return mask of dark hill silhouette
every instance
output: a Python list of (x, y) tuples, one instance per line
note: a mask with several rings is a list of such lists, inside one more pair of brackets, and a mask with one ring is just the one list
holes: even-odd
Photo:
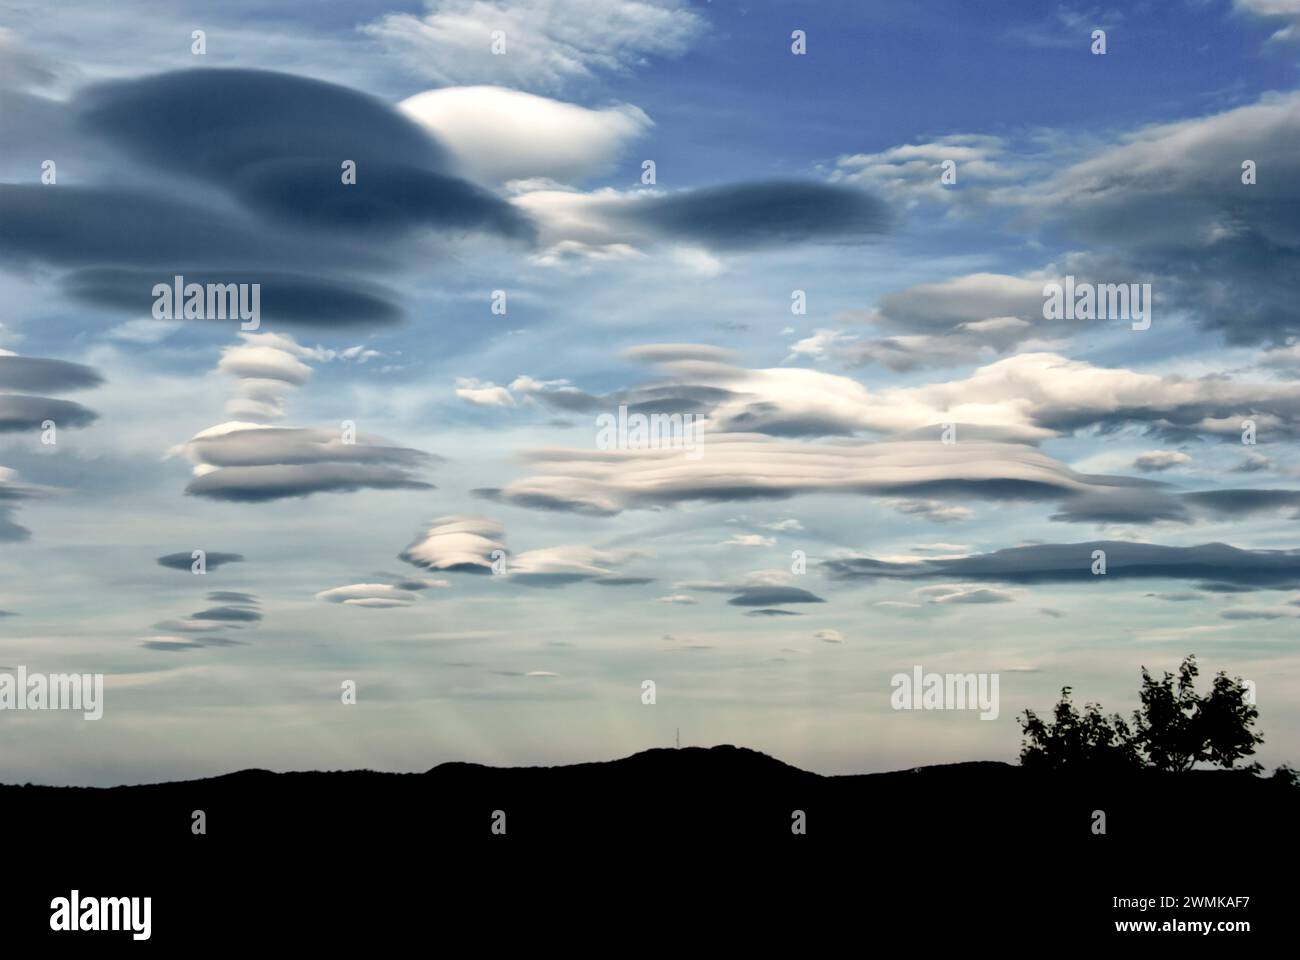
[[(1225, 844), (1276, 843), (1293, 835), (1300, 791), (1238, 771), (1198, 770), (1176, 775), (1147, 769), (1093, 776), (1040, 772), (998, 762), (961, 763), (866, 775), (824, 776), (798, 769), (754, 750), (718, 745), (711, 748), (653, 749), (615, 760), (553, 767), (501, 768), (461, 762), (443, 763), (419, 775), (358, 771), (277, 773), (250, 769), (208, 779), (110, 788), (0, 786), (0, 812), (29, 831), (58, 831), (68, 823), (97, 836), (129, 838), (134, 847), (271, 842), (287, 847), (316, 845), (323, 837), (342, 843), (375, 843), (418, 837), (444, 844), (480, 845), (504, 840), (491, 832), (493, 810), (506, 812), (506, 838), (527, 842), (600, 845), (619, 838), (761, 843), (869, 841), (875, 849), (908, 846), (933, 835), (990, 837), (1007, 850), (1035, 850), (1048, 843), (1089, 854), (1147, 844), (1172, 846), (1197, 836)], [(805, 811), (808, 834), (796, 837), (791, 829), (793, 810)], [(207, 836), (191, 834), (194, 810), (207, 814)], [(1106, 836), (1092, 833), (1094, 810), (1106, 812)]]
[[(603, 925), (685, 943), (684, 924), (693, 943), (795, 940), (802, 954), (818, 928), (858, 932), (872, 941), (942, 934), (987, 944), (1059, 944), (1115, 936), (1114, 921), (1155, 915), (1114, 909), (1114, 896), (1252, 895), (1248, 916), (1257, 926), (1290, 907), (1265, 867), (1295, 845), (1298, 790), (1239, 771), (1174, 773), (1145, 769), (1099, 778), (1054, 774), (996, 762), (972, 762), (856, 776), (820, 776), (752, 750), (719, 745), (711, 748), (654, 749), (612, 761), (553, 767), (500, 768), (460, 762), (440, 764), (423, 773), (242, 771), (200, 780), (107, 788), (0, 785), (0, 820), (9, 880), (0, 879), (0, 908), (6, 944), (51, 936), (50, 902), (74, 889), (104, 896), (151, 896), (156, 942), (243, 944), (259, 928), (274, 942), (366, 942), (388, 922), (481, 940), (558, 929), (573, 937), (590, 936)], [(1092, 811), (1106, 811), (1107, 835), (1092, 834)], [(195, 809), (207, 814), (207, 835), (190, 832)], [(506, 812), (506, 836), (490, 832), (495, 809)], [(791, 833), (794, 810), (806, 813), (807, 835)]]

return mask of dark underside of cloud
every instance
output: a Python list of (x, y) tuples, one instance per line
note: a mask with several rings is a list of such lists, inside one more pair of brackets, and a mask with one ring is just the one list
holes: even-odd
[(248, 593), (236, 591), (213, 591), (208, 594), (208, 600), (218, 603), (243, 604), (256, 604), (258, 601), (257, 597)]
[[(898, 563), (862, 557), (826, 561), (821, 565), (827, 576), (834, 580), (871, 581), (882, 579), (938, 579), (1032, 584), (1081, 582), (1118, 583), (1134, 579), (1177, 579), (1210, 581), (1228, 585), (1230, 590), (1293, 589), (1300, 585), (1300, 550), (1250, 550), (1219, 543), (1180, 547), (1118, 541), (1095, 541), (1069, 544), (1039, 544), (1008, 548), (991, 553), (921, 561), (917, 563)], [(1106, 574), (1093, 574), (1095, 550), (1105, 553)]]
[[(24, 502), (48, 497), (56, 491), (52, 488), (22, 482), (10, 471), (0, 466), (0, 543), (16, 543), (27, 542), (31, 536), (31, 531), (17, 523), (14, 519), (18, 506)], [(32, 426), (37, 429), (39, 423)]]
[(339, 463), (226, 467), (195, 478), (186, 487), (185, 494), (230, 502), (256, 503), (291, 498), (300, 498), (323, 492), (354, 492), (364, 489), (435, 489), (433, 484), (415, 480), (403, 469), (378, 465)]
[[(191, 573), (195, 560), (190, 551), (165, 555), (157, 558), (156, 562), (161, 566)], [(204, 561), (206, 570), (214, 570), (227, 563), (241, 562), (245, 559), (242, 554), (215, 552), (209, 551), (205, 553)]]
[[(1261, 200), (1226, 199), (1212, 208), (1191, 195), (1162, 197), (1147, 204), (1129, 201), (1122, 209), (1110, 207), (1096, 211), (1098, 223), (1091, 216), (1071, 222), (1072, 235), (1122, 248), (1113, 260), (1105, 255), (1095, 257), (1094, 273), (1108, 277), (1149, 278), (1157, 292), (1156, 313), (1188, 312), (1206, 329), (1220, 333), (1231, 345), (1282, 344), (1300, 335), (1295, 305), (1300, 296), (1300, 198)], [(1144, 240), (1141, 223), (1149, 217), (1163, 217), (1171, 207), (1194, 208), (1200, 216), (1188, 217), (1192, 228), (1215, 222), (1216, 218), (1232, 220), (1237, 234), (1209, 245), (1189, 235), (1186, 243), (1166, 242), (1155, 247)]]
[[(1118, 282), (1151, 281), (1156, 297), (1155, 325), (1172, 313), (1185, 311), (1232, 344), (1280, 344), (1300, 334), (1300, 214), (1300, 114), (1295, 93), (1268, 96), (1221, 114), (1135, 131), (1115, 145), (1060, 173), (1040, 191), (1033, 191), (1036, 215), (1056, 230), (1073, 249), (1092, 248), (1086, 256), (1096, 273)], [(1258, 183), (1243, 184), (1240, 163), (1247, 158), (1259, 161)]]
[(1198, 515), (1222, 519), (1283, 512), (1300, 508), (1300, 491), (1288, 489), (1254, 489), (1245, 488), (1175, 493), (1153, 490), (1119, 490), (1077, 495), (1063, 501), (1060, 510), (1051, 516), (1054, 521), (1097, 523), (1149, 523), (1159, 521), (1192, 523)]
[(1278, 489), (1230, 489), (1226, 490), (1195, 492), (1184, 494), (1182, 498), (1218, 516), (1225, 517), (1243, 516), (1263, 512), (1282, 510), (1290, 508), (1300, 508), (1300, 490)]
[(163, 652), (188, 652), (194, 650), (213, 647), (224, 647), (241, 645), (245, 642), (223, 637), (203, 637), (186, 640), (146, 640), (139, 645), (143, 648)]
[(258, 611), (243, 606), (223, 605), (205, 609), (191, 615), (192, 619), (210, 621), (254, 622), (262, 620), (262, 614)]
[(891, 220), (887, 207), (876, 197), (860, 189), (815, 182), (791, 181), (763, 181), (693, 189), (629, 202), (621, 214), (631, 225), (646, 228), (669, 239), (696, 243), (717, 249), (739, 249), (791, 243), (823, 241), (857, 242), (889, 232)]
[(409, 162), (442, 171), (451, 165), (446, 151), (414, 123), (376, 98), (332, 83), (284, 73), (252, 69), (192, 69), (100, 84), (83, 93), (80, 121), (83, 128), (111, 142), (142, 163), (217, 183), (234, 184), (247, 165), (263, 159), (290, 157), (335, 157), (359, 161), (382, 160), (397, 154)]
[(13, 521), (14, 508), (8, 506), (0, 505), (0, 543), (22, 543), (30, 540), (31, 530)]
[(94, 412), (75, 402), (46, 397), (8, 394), (0, 394), (0, 432), (39, 431), (46, 420), (50, 420), (60, 427), (82, 427), (93, 423), (98, 417)]
[(0, 390), (14, 390), (26, 393), (55, 393), (71, 390), (94, 388), (104, 383), (104, 379), (94, 368), (80, 364), (54, 359), (19, 356), (0, 356)]
[(96, 413), (78, 403), (33, 394), (28, 391), (55, 392), (93, 388), (105, 382), (99, 373), (89, 366), (60, 360), (21, 356), (0, 355), (0, 391), (18, 390), (24, 393), (0, 392), (0, 433), (45, 430), (48, 421), (59, 427), (81, 427), (90, 425), (99, 418)]
[(492, 575), (492, 570), (490, 564), (471, 562), (440, 564), (431, 564), (414, 555), (407, 549), (397, 555), (399, 559), (418, 567), (439, 573), (461, 573), (479, 575)]
[[(185, 652), (206, 648), (245, 645), (246, 641), (238, 640), (219, 634), (228, 631), (252, 628), (263, 619), (258, 596), (242, 591), (219, 591), (208, 592), (207, 599), (215, 605), (193, 613), (184, 618), (165, 620), (155, 624), (153, 628), (164, 634), (142, 641), (140, 647), (165, 652)], [(183, 555), (179, 554), (158, 559), (160, 563)], [(227, 558), (221, 562), (230, 562), (229, 558), (238, 555), (219, 555)]]
[(742, 606), (765, 607), (796, 603), (824, 603), (823, 599), (804, 589), (779, 585), (746, 586), (738, 588), (735, 595), (727, 601), (730, 605)]
[[(249, 224), (225, 214), (161, 192), (117, 186), (0, 184), (0, 256), (19, 261), (35, 260), (65, 267), (105, 265), (156, 267), (161, 272), (172, 264), (185, 263), (248, 261), (275, 257), (279, 248), (263, 230), (249, 230)], [(170, 279), (162, 275), (153, 282)]]
[(526, 573), (512, 574), (511, 580), (521, 585), (542, 588), (558, 588), (590, 579), (590, 574), (574, 573), (562, 573), (558, 572), (546, 573)]
[(242, 199), (264, 216), (299, 223), (305, 226), (366, 232), (387, 233), (429, 227), (451, 231), (480, 231), (520, 240), (532, 239), (533, 230), (515, 208), (484, 189), (457, 177), (392, 162), (370, 161), (364, 166), (365, 179), (343, 189), (338, 185), (339, 163), (332, 159), (305, 160), (296, 158), (266, 161), (247, 167), (236, 186)]
[(158, 282), (174, 288), (175, 276), (183, 277), (185, 285), (200, 284), (206, 290), (209, 284), (259, 284), (260, 317), (271, 323), (320, 327), (377, 326), (395, 323), (402, 317), (401, 309), (391, 291), (370, 283), (359, 281), (341, 281), (309, 274), (238, 269), (225, 271), (197, 269), (174, 263), (165, 270), (152, 272), (103, 268), (80, 270), (68, 274), (61, 280), (64, 291), (81, 302), (114, 306), (128, 312), (151, 313), (154, 303), (153, 288)]
[(25, 500), (33, 499), (41, 494), (23, 487), (0, 484), (0, 543), (18, 543), (27, 542), (31, 536), (31, 530), (13, 521), (17, 503)]

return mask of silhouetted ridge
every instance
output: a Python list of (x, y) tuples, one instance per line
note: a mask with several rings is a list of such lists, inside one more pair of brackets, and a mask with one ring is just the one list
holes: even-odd
[[(1188, 836), (1212, 835), (1226, 849), (1263, 849), (1294, 841), (1299, 790), (1240, 771), (1195, 771), (1179, 774), (1150, 770), (1060, 773), (993, 762), (967, 762), (864, 775), (821, 776), (751, 749), (722, 744), (714, 747), (656, 748), (612, 760), (548, 767), (495, 767), (463, 762), (442, 763), (423, 773), (356, 771), (274, 773), (254, 768), (202, 780), (109, 788), (0, 786), (0, 814), (34, 840), (65, 835), (70, 825), (102, 844), (122, 843), (127, 850), (156, 849), (184, 855), (246, 845), (279, 851), (315, 850), (326, 840), (342, 849), (469, 847), (502, 841), (501, 822), (509, 842), (604, 846), (612, 842), (743, 844), (847, 842), (903, 853), (943, 837), (983, 837), (1003, 851), (1029, 855), (1051, 848), (1079, 857), (1177, 847)], [(1096, 810), (1105, 812), (1105, 834), (1093, 833)], [(196, 810), (205, 816), (206, 835), (192, 831)]]
[(442, 763), (426, 771), (426, 775), (452, 775), (470, 771), (494, 771), (516, 773), (535, 771), (555, 774), (576, 773), (670, 771), (693, 771), (701, 773), (757, 776), (787, 774), (815, 777), (819, 775), (802, 770), (759, 751), (727, 744), (709, 747), (653, 748), (612, 760), (550, 766), (500, 767), (457, 761)]

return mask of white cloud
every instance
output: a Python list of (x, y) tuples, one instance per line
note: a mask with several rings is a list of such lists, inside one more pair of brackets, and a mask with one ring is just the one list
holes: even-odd
[(184, 321), (169, 321), (150, 318), (139, 318), (126, 321), (108, 330), (105, 334), (106, 338), (130, 343), (149, 344), (159, 343), (178, 331), (184, 325)]
[(456, 396), (472, 404), (482, 406), (514, 407), (516, 404), (508, 389), (490, 382), (481, 381), (471, 378), (457, 378), (455, 392)]
[(800, 340), (791, 346), (787, 362), (802, 358), (808, 358), (814, 360), (824, 359), (835, 348), (841, 345), (855, 341), (856, 337), (846, 332), (829, 329), (817, 329), (813, 335)]
[(170, 448), (164, 459), (181, 456), (195, 464), (187, 493), (219, 500), (257, 502), (304, 496), (319, 492), (352, 492), (362, 489), (425, 489), (430, 485), (414, 478), (411, 469), (431, 459), (425, 452), (397, 446), (379, 436), (358, 434), (349, 441), (340, 430), (277, 427), (255, 422), (228, 421), (198, 432), (188, 442)]
[(219, 371), (241, 377), (268, 380), (276, 380), (299, 387), (311, 377), (311, 368), (299, 360), (290, 352), (268, 345), (245, 344), (225, 348), (218, 364)]
[(505, 528), (496, 520), (479, 516), (451, 515), (435, 520), (425, 534), (410, 545), (400, 555), (401, 559), (420, 567), (431, 570), (487, 573), (491, 571), (495, 552), (507, 553), (503, 541)]
[(772, 547), (775, 543), (775, 539), (757, 534), (734, 534), (720, 545), (735, 546), (758, 547)]
[(1270, 38), (1270, 42), (1293, 42), (1300, 41), (1300, 0), (1234, 0), (1234, 9), (1238, 12), (1252, 15), (1268, 20), (1285, 22)]
[(675, 246), (670, 248), (668, 256), (671, 262), (696, 275), (708, 278), (719, 276), (726, 269), (723, 261), (708, 251), (699, 247)]
[(323, 590), (315, 595), (316, 599), (351, 606), (375, 608), (402, 607), (412, 605), (416, 599), (416, 594), (388, 584), (355, 584)]
[(667, 359), (656, 364), (665, 380), (632, 387), (604, 397), (591, 396), (561, 380), (554, 391), (537, 389), (537, 381), (529, 381), (531, 396), (570, 410), (601, 403), (636, 403), (648, 406), (689, 401), (702, 417), (706, 447), (718, 435), (749, 433), (808, 437), (870, 433), (902, 439), (938, 438), (943, 424), (956, 424), (957, 445), (972, 440), (1036, 443), (1091, 427), (1134, 423), (1146, 428), (1175, 428), (1215, 435), (1239, 432), (1241, 420), (1250, 416), (1260, 428), (1290, 436), (1300, 431), (1300, 382), (1251, 381), (1214, 376), (1188, 377), (1100, 367), (1052, 353), (1024, 353), (980, 367), (964, 378), (918, 385), (872, 389), (852, 377), (800, 367), (750, 369), (710, 359)]
[(971, 440), (948, 445), (931, 440), (878, 442), (848, 441), (806, 442), (784, 440), (753, 434), (710, 435), (703, 458), (691, 461), (672, 449), (601, 450), (536, 450), (529, 456), (535, 474), (507, 484), (499, 495), (504, 502), (599, 514), (693, 500), (766, 497), (781, 498), (801, 493), (830, 492), (888, 495), (945, 484), (977, 497), (983, 488), (996, 498), (1002, 490), (1018, 488), (1057, 491), (1060, 496), (1109, 491), (1034, 448), (1025, 445)]
[(447, 146), (469, 176), (496, 183), (537, 178), (568, 183), (608, 171), (632, 142), (646, 133), (653, 124), (642, 110), (626, 103), (594, 110), (516, 90), (489, 86), (443, 88), (420, 93), (399, 103), (399, 108), (435, 134)]
[(963, 506), (932, 499), (908, 499), (895, 502), (894, 507), (899, 513), (923, 517), (933, 522), (940, 523), (961, 522), (971, 519), (974, 515), (973, 511)]
[(217, 371), (239, 378), (235, 388), (235, 395), (226, 404), (226, 413), (233, 418), (255, 421), (268, 421), (283, 418), (287, 390), (303, 386), (312, 376), (312, 368), (303, 361), (330, 362), (337, 359), (362, 363), (381, 354), (360, 344), (338, 351), (321, 347), (310, 347), (300, 344), (290, 335), (271, 332), (253, 333), (241, 332), (241, 343), (223, 348)]
[[(970, 508), (946, 497), (1003, 500), (1028, 495), (1071, 501), (1058, 519), (1128, 522), (1187, 518), (1182, 502), (1144, 481), (1084, 475), (1034, 448), (1037, 442), (1097, 426), (1184, 429), (1210, 434), (1239, 432), (1242, 417), (1252, 416), (1262, 429), (1288, 436), (1300, 426), (1300, 383), (1251, 382), (1212, 376), (1194, 378), (1103, 368), (1050, 353), (1016, 355), (980, 368), (961, 380), (874, 390), (848, 377), (802, 368), (749, 369), (710, 359), (668, 359), (656, 364), (663, 379), (612, 394), (603, 400), (651, 405), (693, 403), (703, 410), (703, 457), (690, 461), (677, 450), (541, 450), (528, 456), (534, 473), (489, 494), (511, 504), (603, 514), (693, 500), (725, 500), (839, 491), (889, 497), (899, 510), (942, 522), (968, 519)], [(939, 443), (944, 424), (956, 424), (954, 443)], [(875, 443), (847, 438), (863, 432), (883, 437)]]
[(567, 379), (557, 379), (541, 381), (526, 375), (521, 375), (512, 380), (509, 386), (510, 390), (522, 396), (526, 402), (532, 402), (538, 397), (545, 394), (582, 394)]
[(803, 525), (798, 519), (792, 518), (788, 518), (761, 525), (765, 528), (773, 530), (786, 532), (793, 531), (801, 531), (804, 529)]
[(521, 552), (507, 567), (510, 576), (517, 578), (552, 578), (583, 579), (604, 577), (612, 574), (612, 569), (637, 554), (631, 551), (605, 550), (582, 545), (561, 545)]
[(1133, 463), (1134, 468), (1146, 472), (1161, 472), (1174, 467), (1192, 463), (1192, 458), (1183, 452), (1155, 450), (1143, 453), (1136, 458)]
[[(362, 28), (398, 55), (413, 72), (445, 85), (492, 83), (532, 89), (552, 90), (578, 83), (590, 84), (599, 74), (622, 73), (645, 62), (650, 56), (671, 57), (682, 54), (705, 29), (704, 20), (676, 0), (427, 0), (425, 15), (388, 14)], [(504, 34), (505, 52), (499, 55), (492, 53), (493, 33)]]
[(622, 356), (626, 359), (642, 363), (655, 364), (684, 361), (727, 362), (735, 359), (735, 354), (730, 350), (713, 345), (693, 343), (653, 343), (634, 346), (622, 351)]
[(941, 604), (974, 604), (1014, 602), (1018, 596), (1016, 592), (993, 587), (965, 584), (936, 584), (913, 590), (914, 595), (930, 603)]
[[(955, 134), (924, 143), (899, 145), (877, 153), (839, 156), (829, 178), (833, 182), (849, 182), (876, 190), (887, 196), (905, 198), (910, 204), (925, 199), (935, 202), (947, 202), (958, 196), (959, 189), (968, 182), (986, 182), (1012, 179), (1020, 174), (1019, 168), (1000, 159), (1005, 150), (1005, 143), (998, 137), (970, 134)], [(945, 160), (955, 163), (956, 183), (944, 184), (941, 180)]]

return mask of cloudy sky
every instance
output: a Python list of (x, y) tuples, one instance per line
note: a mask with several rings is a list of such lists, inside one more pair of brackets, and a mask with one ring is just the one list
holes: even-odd
[[(1062, 684), (1114, 711), (1134, 708), (1140, 666), (1173, 670), (1184, 653), (1257, 683), (1266, 765), (1296, 760), (1300, 743), (1300, 456), (1300, 1), (1192, 0), (1096, 7), (1034, 3), (690, 3), (685, 0), (415, 0), (401, 4), (2, 2), (0, 33), (0, 668), (106, 673), (104, 716), (8, 714), (0, 725), (5, 780), (105, 784), (210, 775), (244, 767), (422, 769), (453, 758), (514, 765), (604, 759), (652, 746), (738, 742), (826, 774), (1017, 756), (1019, 709), (1049, 707)], [(889, 677), (919, 664), (927, 670), (1000, 674), (1001, 714), (892, 712)], [(261, 327), (242, 331), (238, 319), (155, 319), (153, 286), (179, 275), (192, 282), (261, 284)], [(1151, 284), (1150, 328), (1124, 318), (1044, 319), (1044, 288), (1068, 276), (1082, 284)], [(698, 417), (699, 446), (608, 449), (597, 422), (619, 410)]]

